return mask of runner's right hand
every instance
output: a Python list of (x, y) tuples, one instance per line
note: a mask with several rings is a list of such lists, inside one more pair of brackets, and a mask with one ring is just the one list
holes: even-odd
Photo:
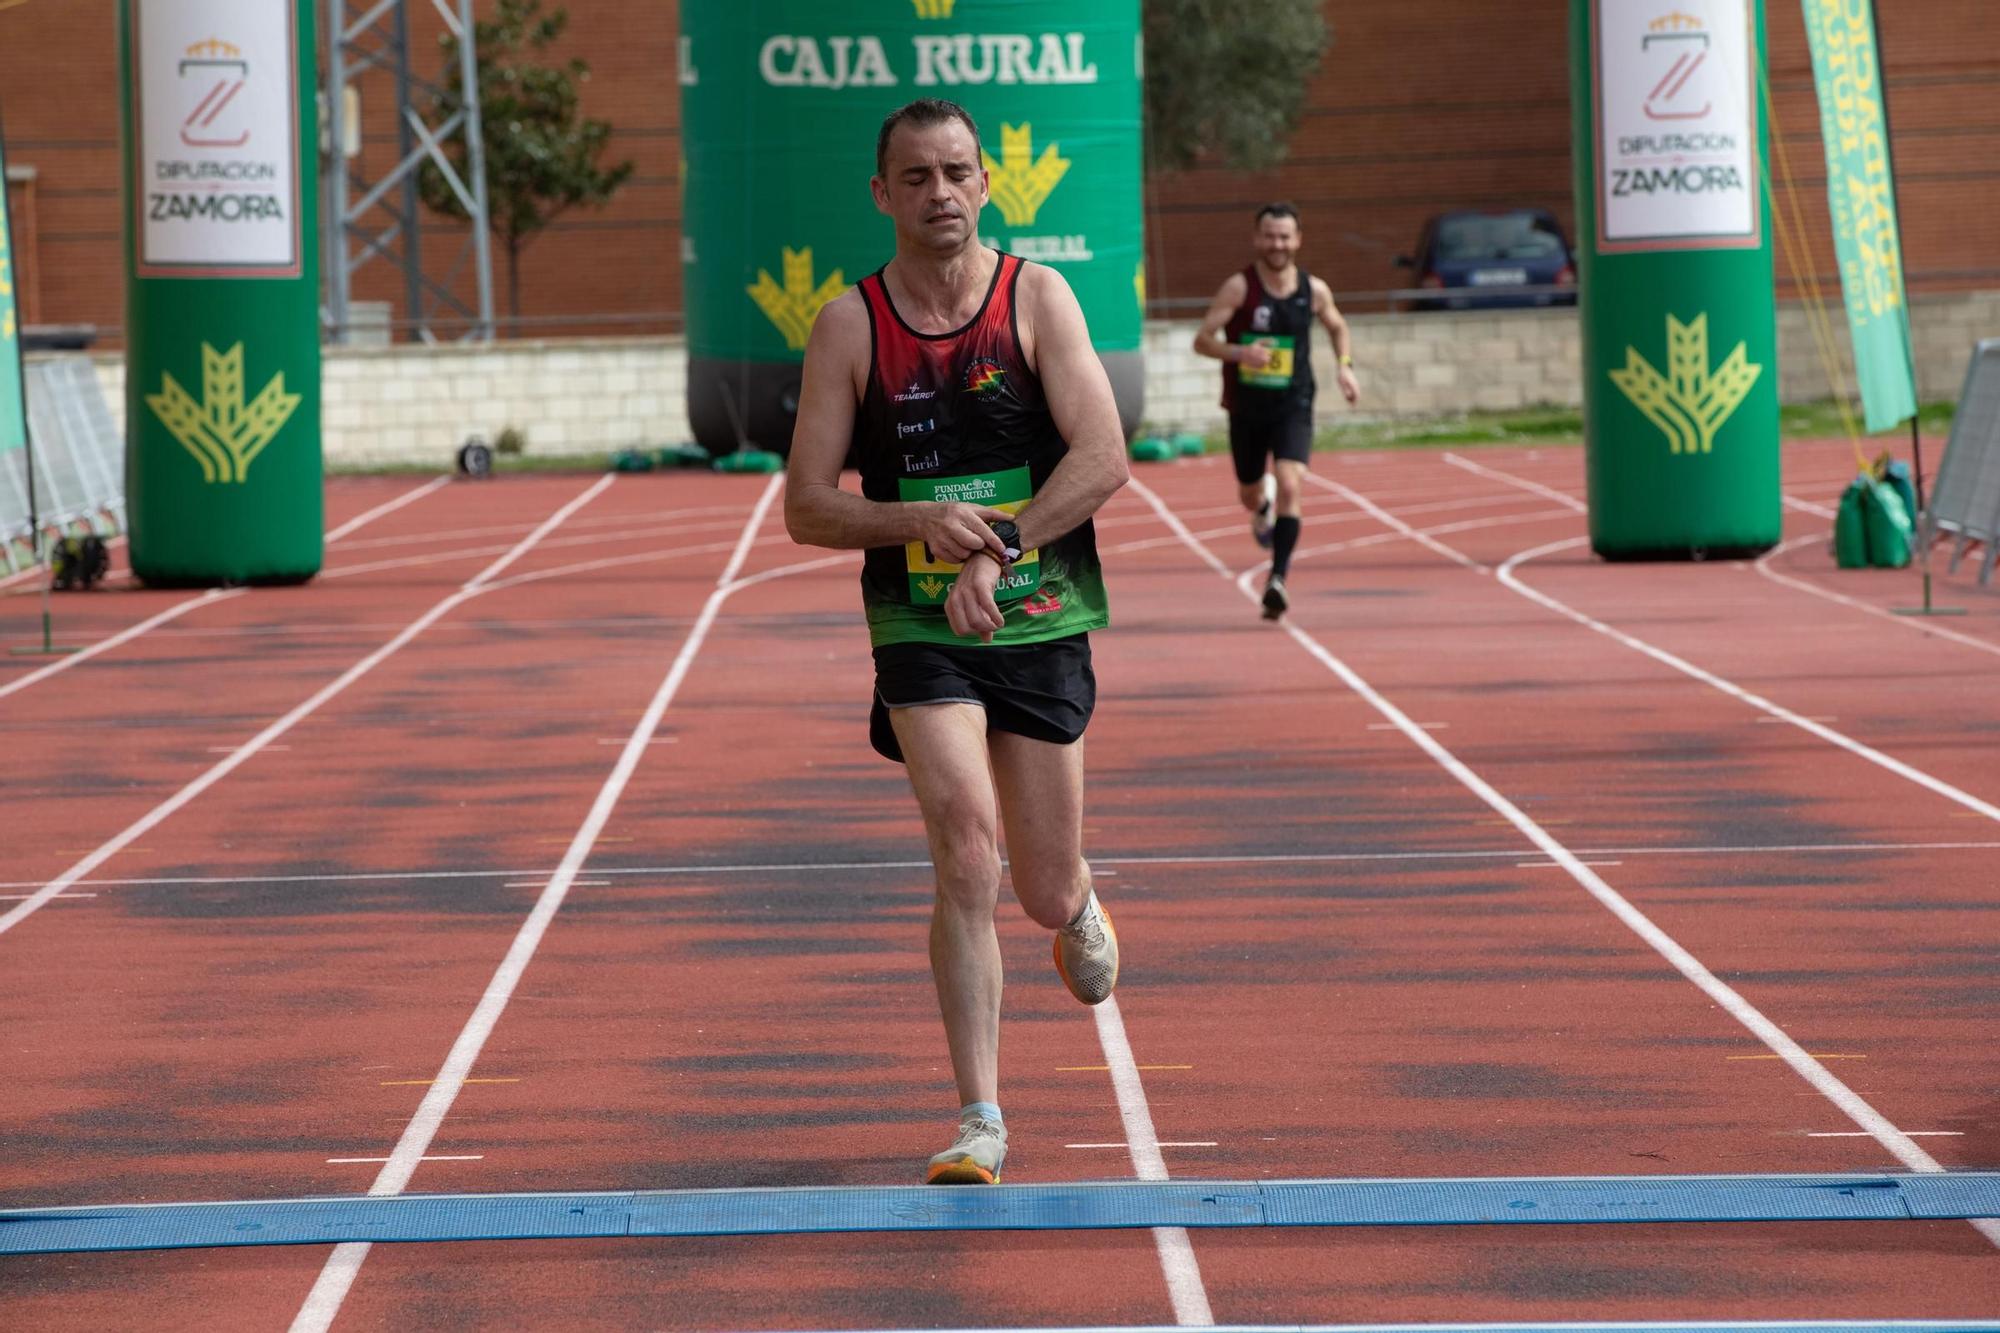
[(988, 524), (1013, 517), (1007, 511), (960, 502), (924, 502), (918, 506), (921, 537), (935, 557), (947, 563), (961, 564), (976, 551), (985, 550), (994, 556), (996, 562), (1003, 561), (1007, 550)]
[(1272, 352), (1269, 345), (1261, 343), (1242, 344), (1242, 352), (1239, 364), (1250, 369), (1256, 370), (1267, 368), (1272, 360)]

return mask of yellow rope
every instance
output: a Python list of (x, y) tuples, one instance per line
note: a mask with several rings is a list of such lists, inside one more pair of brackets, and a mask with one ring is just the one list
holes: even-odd
[(1809, 329), (1858, 466), (1867, 471), (1870, 465), (1860, 443), (1860, 434), (1851, 411), (1848, 388), (1840, 371), (1835, 339), (1826, 301), (1813, 269), (1809, 236), (1787, 150), (1776, 115), (1766, 63), (1759, 58), (1759, 82), (1771, 141), (1779, 163), (1784, 195), (1792, 215), (1788, 221), (1782, 208), (1772, 208), (1778, 238), (1796, 287), (1801, 290)]

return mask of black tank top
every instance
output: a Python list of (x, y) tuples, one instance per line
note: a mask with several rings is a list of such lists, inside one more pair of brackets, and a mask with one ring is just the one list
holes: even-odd
[(1228, 362), (1222, 364), (1222, 406), (1233, 414), (1264, 418), (1311, 407), (1315, 390), (1311, 358), (1311, 331), (1314, 322), (1310, 275), (1302, 268), (1297, 269), (1297, 287), (1289, 297), (1274, 296), (1263, 287), (1255, 263), (1245, 268), (1246, 298), (1224, 328), (1225, 341), (1232, 344), (1263, 343), (1273, 348), (1273, 362), (1260, 370)]
[[(871, 370), (856, 419), (853, 443), (865, 498), (880, 501), (954, 499), (1016, 511), (1037, 493), (1069, 449), (1053, 422), (1040, 381), (1020, 348), (1016, 300), (1023, 260), (1001, 252), (983, 305), (967, 324), (947, 334), (923, 334), (909, 327), (893, 306), (880, 269), (858, 284), (871, 325)], [(1007, 621), (994, 643), (1035, 642), (1102, 627), (1108, 620), (1092, 524), (1088, 522), (1018, 562), (997, 593)], [(861, 586), (874, 643), (922, 641), (977, 645), (952, 635), (941, 608), (957, 567), (936, 560), (921, 542), (905, 547), (870, 548), (865, 552)]]

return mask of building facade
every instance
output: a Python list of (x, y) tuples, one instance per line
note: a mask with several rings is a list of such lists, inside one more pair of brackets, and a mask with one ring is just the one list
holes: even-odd
[[(1567, 224), (1572, 213), (1566, 0), (1406, 0), (1388, 6), (1323, 0), (1333, 37), (1282, 169), (1253, 176), (1215, 165), (1150, 178), (1146, 188), (1147, 292), (1156, 313), (1188, 313), (1246, 259), (1252, 211), (1269, 198), (1295, 201), (1305, 220), (1305, 261), (1356, 309), (1368, 309), (1406, 280), (1394, 260), (1410, 251), (1425, 217), (1450, 208), (1547, 207)], [(681, 313), (677, 0), (566, 0), (572, 22), (557, 54), (588, 62), (585, 111), (615, 126), (609, 157), (635, 163), (633, 177), (606, 208), (565, 214), (524, 250), (519, 335), (673, 332)], [(115, 342), (123, 305), (115, 0), (28, 0), (0, 11), (0, 99), (25, 322), (97, 326), (102, 346)], [(2000, 39), (1993, 35), (1990, 0), (1877, 0), (1910, 287), (1919, 294), (2000, 289)], [(1803, 291), (1802, 274), (1835, 292), (1817, 111), (1799, 8), (1788, 0), (1769, 0), (1774, 208), (1802, 219), (1806, 246), (1779, 247), (1779, 296)], [(396, 152), (390, 84), (361, 82), (364, 165), (378, 175)], [(400, 313), (400, 276), (380, 264), (359, 273), (354, 294)], [(411, 3), (412, 50), (440, 70), (434, 7)], [(428, 254), (455, 254), (452, 225), (438, 220)]]

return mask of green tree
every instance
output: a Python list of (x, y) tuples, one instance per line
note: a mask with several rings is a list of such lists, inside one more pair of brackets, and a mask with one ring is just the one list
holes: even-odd
[[(508, 313), (520, 316), (519, 268), (522, 251), (530, 240), (571, 207), (603, 205), (633, 173), (634, 163), (601, 164), (613, 128), (608, 122), (581, 117), (580, 86), (590, 78), (587, 64), (578, 59), (544, 65), (535, 59), (560, 38), (569, 21), (566, 8), (544, 11), (542, 0), (500, 0), (492, 18), (475, 22), (473, 37), (477, 67), (490, 226), (507, 258)], [(445, 60), (443, 91), (433, 99), (432, 124), (440, 124), (462, 108), (459, 38), (448, 32), (439, 38)], [(436, 165), (427, 164), (419, 181), (423, 200), (435, 212), (463, 221), (470, 215)], [(446, 150), (462, 180), (466, 171), (462, 138), (453, 138)]]
[(1208, 153), (1232, 168), (1262, 170), (1282, 162), (1305, 100), (1307, 88), (1331, 40), (1318, 0), (1279, 0), (1246, 8), (1240, 0), (1143, 0), (1145, 113), (1149, 164), (1155, 169), (1184, 170)]

